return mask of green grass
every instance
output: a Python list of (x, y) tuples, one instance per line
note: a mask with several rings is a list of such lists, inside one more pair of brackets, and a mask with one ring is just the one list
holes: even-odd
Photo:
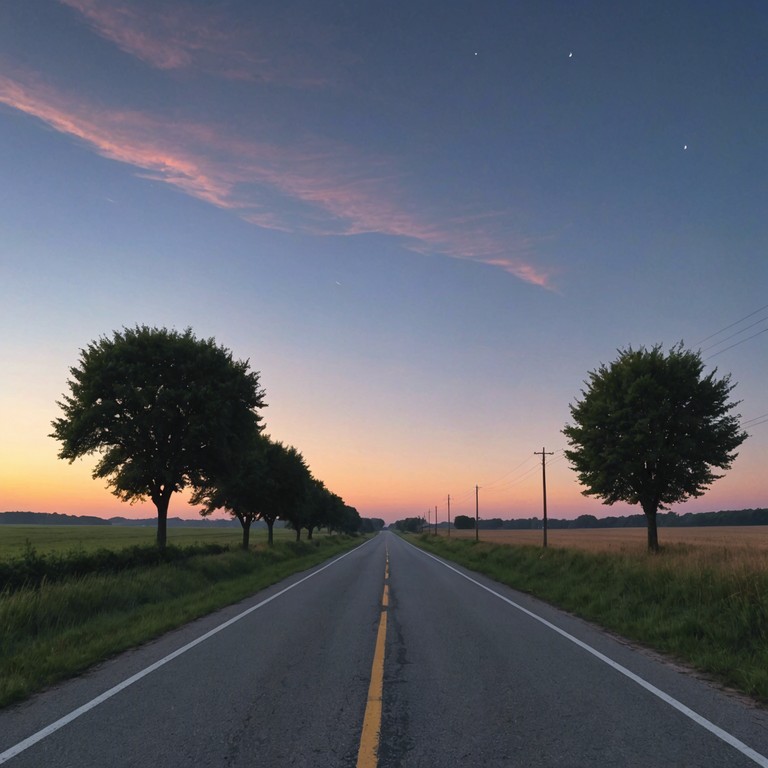
[[(101, 549), (117, 549), (155, 544), (156, 526), (138, 527), (58, 525), (21, 525), (1, 524), (0, 529), (0, 561), (22, 556), (29, 545), (39, 554), (62, 554), (74, 551), (90, 552)], [(238, 546), (242, 540), (242, 528), (179, 528), (169, 527), (168, 532), (168, 544), (179, 546), (208, 543)], [(266, 540), (267, 530), (252, 528), (250, 536), (252, 545)], [(295, 536), (295, 531), (275, 528), (275, 540), (292, 540)]]
[(132, 569), (118, 574), (93, 574), (0, 594), (0, 706), (7, 706), (57, 681), (75, 674), (112, 655), (146, 641), (223, 606), (236, 602), (291, 574), (311, 567), (360, 543), (362, 539), (343, 536), (320, 536), (309, 542), (280, 541), (271, 549), (261, 546), (248, 552), (235, 549), (214, 555), (199, 555), (182, 561)]
[(421, 547), (569, 611), (643, 645), (662, 651), (761, 701), (768, 702), (768, 554), (759, 551), (677, 545), (663, 549), (659, 555), (636, 552), (586, 552), (573, 549), (502, 545), (421, 535), (415, 542)]

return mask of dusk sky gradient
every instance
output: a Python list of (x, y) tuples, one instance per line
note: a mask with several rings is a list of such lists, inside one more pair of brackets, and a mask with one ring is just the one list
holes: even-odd
[[(621, 347), (683, 342), (738, 383), (734, 392), (748, 437), (732, 469), (701, 498), (673, 508), (679, 512), (768, 506), (765, 480), (768, 424), (768, 3), (754, 2), (340, 2), (212, 0), (7, 0), (0, 4), (0, 278), (3, 374), (0, 378), (0, 509), (134, 516), (154, 515), (152, 504), (123, 505), (91, 473), (95, 460), (63, 462), (49, 433), (72, 366), (89, 341), (135, 324), (193, 330), (220, 343), (261, 373), (268, 434), (301, 450), (314, 474), (362, 514), (392, 520), (438, 508), (442, 520), (450, 492), (452, 514), (474, 514), (474, 485), (479, 484), (481, 517), (541, 515), (540, 449), (552, 450), (547, 476), (551, 517), (625, 514), (641, 510), (585, 497), (564, 457), (562, 428), (590, 370), (615, 359)], [(197, 515), (180, 496), (171, 500), (170, 516)]]

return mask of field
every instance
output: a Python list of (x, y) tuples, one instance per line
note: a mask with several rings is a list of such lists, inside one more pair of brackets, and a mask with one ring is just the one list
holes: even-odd
[[(715, 526), (701, 527), (658, 528), (660, 546), (689, 545), (695, 547), (708, 547), (758, 551), (768, 553), (768, 526)], [(644, 551), (647, 541), (646, 528), (607, 528), (603, 529), (556, 529), (548, 531), (548, 546), (596, 552)], [(541, 530), (479, 530), (479, 541), (497, 544), (520, 545), (541, 545), (543, 534)], [(452, 530), (450, 536), (475, 539), (475, 530)], [(440, 531), (439, 535), (447, 536), (447, 531)]]
[[(156, 530), (154, 526), (140, 527), (56, 525), (16, 525), (2, 524), (0, 528), (0, 561), (22, 556), (28, 546), (32, 546), (38, 554), (65, 554), (71, 552), (90, 552), (100, 549), (116, 550), (136, 546), (150, 545), (155, 543)], [(179, 528), (169, 527), (167, 544), (177, 546), (212, 543), (236, 547), (242, 542), (242, 530), (238, 528), (225, 529), (217, 528)], [(266, 530), (251, 528), (250, 540), (252, 547), (266, 540)], [(275, 528), (275, 541), (295, 539), (295, 531)]]

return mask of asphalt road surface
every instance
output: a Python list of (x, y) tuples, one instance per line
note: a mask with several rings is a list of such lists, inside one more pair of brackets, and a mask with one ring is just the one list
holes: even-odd
[[(426, 554), (386, 531), (344, 556), (258, 593), (248, 600), (193, 623), (0, 714), (0, 763), (17, 768), (176, 766), (411, 766), (418, 768), (521, 766), (755, 767), (768, 768), (768, 712), (540, 602)], [(365, 741), (364, 732), (374, 736), (374, 752), (367, 755)]]

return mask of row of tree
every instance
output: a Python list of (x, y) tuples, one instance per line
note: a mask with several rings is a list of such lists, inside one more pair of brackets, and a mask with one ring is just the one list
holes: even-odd
[(157, 510), (157, 544), (162, 550), (166, 546), (168, 506), (173, 494), (188, 488), (192, 491), (191, 502), (202, 506), (203, 517), (223, 508), (242, 523), (244, 548), (248, 548), (250, 527), (257, 519), (267, 523), (269, 544), (273, 542), (274, 521), (285, 520), (296, 532), (297, 541), (305, 528), (310, 539), (319, 527), (352, 534), (363, 528), (374, 530), (379, 521), (363, 523), (358, 512), (313, 476), (299, 450), (265, 436), (260, 409), (266, 406), (258, 372), (250, 371), (248, 361), (235, 361), (230, 351), (216, 344), (215, 339), (198, 340), (189, 328), (183, 332), (139, 326), (100, 338), (81, 351), (79, 365), (70, 368), (69, 391), (58, 404), (64, 414), (53, 422), (53, 437), (61, 442), (59, 457), (71, 461), (96, 452), (100, 457), (92, 476), (106, 479), (116, 497), (132, 503), (150, 498)]
[(243, 529), (243, 548), (248, 548), (250, 526), (257, 520), (263, 520), (268, 528), (268, 543), (272, 546), (274, 523), (280, 518), (294, 529), (299, 541), (302, 529), (306, 529), (308, 538), (312, 539), (313, 531), (325, 527), (332, 531), (354, 534), (361, 528), (362, 520), (356, 509), (344, 503), (343, 499), (327, 489), (323, 482), (312, 475), (301, 453), (295, 448), (273, 440), (254, 428), (248, 440), (226, 468), (209, 476), (195, 489), (190, 502), (202, 505), (201, 515), (206, 516), (220, 509), (226, 510), (240, 521)]
[(427, 520), (422, 517), (409, 517), (397, 521), (393, 523), (393, 527), (400, 532), (407, 533), (420, 533), (427, 524)]

